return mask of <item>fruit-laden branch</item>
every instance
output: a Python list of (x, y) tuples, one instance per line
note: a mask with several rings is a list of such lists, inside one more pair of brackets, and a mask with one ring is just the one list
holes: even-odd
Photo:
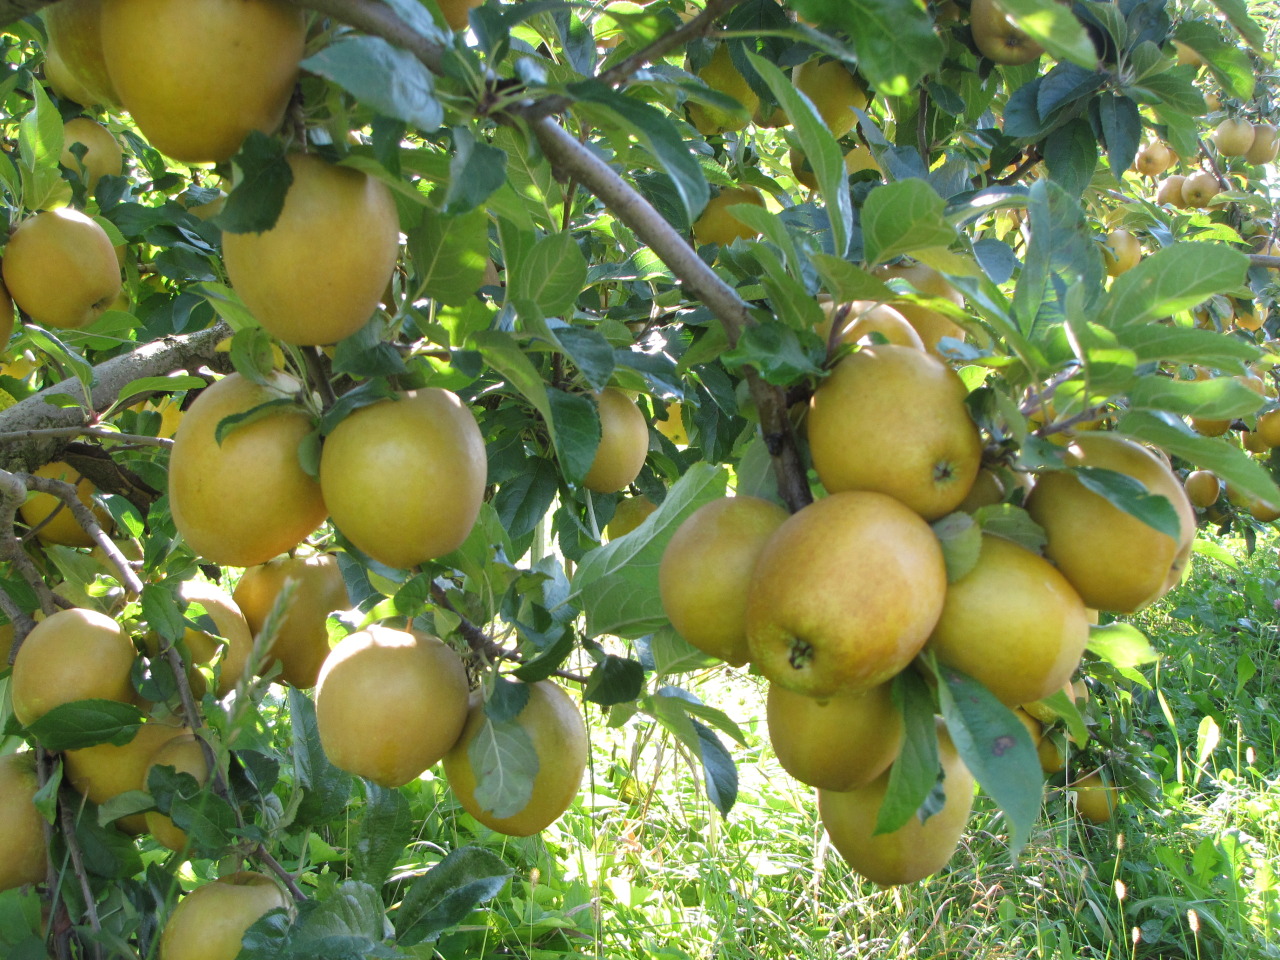
[[(134, 380), (165, 375), (177, 369), (210, 362), (219, 356), (214, 347), (232, 332), (225, 323), (219, 321), (215, 326), (192, 334), (167, 337), (145, 345), (130, 353), (108, 360), (94, 369), (94, 382), (89, 398), (79, 380), (69, 379), (47, 388), (0, 413), (0, 435), (23, 434), (23, 439), (6, 441), (0, 448), (0, 470), (30, 471), (57, 458), (69, 439), (63, 434), (55, 431), (93, 426), (96, 413), (115, 402), (121, 389)], [(59, 407), (45, 402), (45, 396), (68, 395), (87, 402), (88, 406)]]
[[(554, 119), (540, 115), (540, 105), (537, 101), (510, 110), (507, 119), (532, 130), (557, 176), (563, 180), (572, 178), (603, 201), (673, 272), (691, 296), (701, 300), (722, 323), (731, 346), (752, 321), (747, 306), (734, 289), (714, 272), (660, 213), (610, 167), (564, 130)], [(763, 435), (773, 460), (779, 495), (794, 512), (812, 500), (781, 387), (766, 384), (748, 367), (746, 377), (760, 416)], [(440, 72), (440, 47), (418, 34), (387, 7), (372, 0), (290, 0), (296, 4), (321, 11), (409, 50), (431, 70)]]

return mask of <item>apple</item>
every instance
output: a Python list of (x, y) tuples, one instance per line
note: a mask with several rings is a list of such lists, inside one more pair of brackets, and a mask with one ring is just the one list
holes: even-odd
[(1004, 9), (994, 0), (973, 0), (970, 17), (970, 24), (975, 45), (982, 54), (996, 63), (1006, 65), (1019, 65), (1028, 63), (1039, 58), (1044, 51), (1042, 47), (1033, 41), (1022, 31), (1016, 27)]
[(1221, 188), (1219, 181), (1211, 172), (1202, 170), (1187, 177), (1182, 186), (1182, 195), (1185, 206), (1204, 208), (1220, 192)]
[(22, 221), (9, 239), (0, 268), (4, 283), (13, 299), (37, 324), (63, 329), (78, 329), (90, 325), (111, 305), (121, 290), (120, 269), (112, 243), (101, 226), (83, 213), (69, 207), (40, 212)]
[(1241, 157), (1246, 155), (1254, 142), (1254, 127), (1246, 120), (1238, 118), (1229, 118), (1222, 121), (1215, 130), (1212, 137), (1220, 155), (1227, 157)]

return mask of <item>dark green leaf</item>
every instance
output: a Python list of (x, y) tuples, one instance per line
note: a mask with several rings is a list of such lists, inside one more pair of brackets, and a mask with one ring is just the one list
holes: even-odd
[(974, 515), (983, 532), (999, 536), (1012, 541), (1035, 553), (1039, 553), (1048, 541), (1042, 528), (1034, 522), (1025, 510), (1012, 504), (1002, 503), (979, 508)]
[(1137, 105), (1133, 100), (1125, 96), (1103, 94), (1098, 101), (1103, 137), (1112, 171), (1116, 179), (1123, 182), (1126, 171), (1131, 167), (1141, 140), (1143, 128)]
[(286, 149), (281, 141), (255, 130), (248, 135), (239, 152), (231, 160), (240, 172), (240, 176), (228, 197), (224, 207), (213, 222), (224, 231), (231, 233), (263, 232), (272, 229), (283, 207), (285, 196), (293, 181), (293, 173), (286, 160)]
[(727, 817), (738, 796), (738, 776), (733, 759), (714, 731), (694, 719), (692, 724), (698, 738), (699, 748), (698, 752), (703, 766), (704, 782), (708, 798), (721, 814)]
[(608, 385), (616, 366), (613, 347), (601, 332), (580, 327), (567, 326), (556, 328), (552, 332), (566, 353), (593, 389), (601, 390)]
[(478, 904), (495, 896), (500, 892), (513, 871), (495, 854), (477, 847), (464, 847), (453, 851), (414, 882), (405, 894), (394, 920), (399, 944), (409, 946), (435, 940), (442, 932), (462, 922)]
[(30, 724), (26, 730), (50, 752), (84, 748), (105, 743), (121, 746), (131, 741), (144, 718), (136, 706), (111, 700), (91, 699), (64, 703), (54, 707)]
[(476, 140), (468, 127), (456, 127), (453, 131), (455, 150), (450, 162), (449, 181), (443, 204), (443, 212), (448, 215), (460, 215), (482, 206), (488, 198), (506, 182), (507, 155), (505, 151)]
[(394, 46), (379, 37), (349, 35), (326, 45), (317, 53), (300, 63), (303, 69), (327, 78), (345, 89), (363, 103), (386, 116), (402, 120), (424, 133), (436, 132), (443, 120), (443, 108), (434, 95), (434, 76), (428, 68), (406, 49)]
[(540, 457), (527, 460), (527, 468), (501, 485), (493, 501), (495, 509), (504, 527), (513, 539), (518, 539), (532, 531), (549, 510), (558, 491), (559, 474), (551, 462)]
[(490, 695), (484, 706), (485, 715), (498, 723), (514, 722), (528, 704), (531, 694), (531, 689), (527, 683), (515, 682), (500, 676), (496, 679)]
[(581, 100), (605, 107), (631, 134), (636, 136), (661, 165), (678, 194), (687, 219), (692, 222), (707, 204), (709, 189), (701, 168), (683, 140), (669, 116), (649, 105), (619, 94), (598, 81), (585, 81), (569, 85), (570, 94)]
[(859, 69), (877, 91), (886, 96), (904, 96), (925, 76), (935, 73), (941, 64), (942, 44), (925, 9), (910, 0), (794, 0), (788, 5), (803, 18), (824, 28), (836, 28), (849, 36), (856, 52)]
[(351, 792), (352, 776), (330, 764), (319, 740), (314, 704), (306, 694), (290, 685), (288, 692), (290, 726), (293, 736), (291, 755), (298, 788), (306, 792), (297, 812), (296, 819), (302, 825), (325, 823), (334, 818), (345, 806)]
[(913, 670), (905, 670), (893, 680), (893, 701), (903, 716), (904, 736), (901, 752), (890, 768), (887, 789), (878, 814), (874, 834), (895, 832), (906, 824), (928, 801), (937, 781), (939, 772), (938, 739), (933, 696), (922, 676)]
[(1051, 131), (1045, 141), (1044, 152), (1046, 165), (1051, 178), (1062, 186), (1065, 191), (1076, 197), (1081, 197), (1091, 181), (1097, 165), (1098, 146), (1090, 126), (1086, 120), (1077, 118)]
[(145, 583), (141, 596), (143, 619), (164, 640), (174, 644), (184, 636), (186, 627), (182, 612), (179, 608), (173, 592), (160, 583)]
[(1030, 734), (1016, 716), (979, 683), (952, 668), (940, 667), (939, 695), (946, 725), (960, 757), (985, 791), (1003, 810), (1009, 827), (1011, 856), (1016, 858), (1029, 837), (1041, 807), (1044, 780)]
[(520, 269), (508, 277), (510, 296), (514, 299), (535, 304), (543, 317), (559, 316), (570, 311), (586, 283), (587, 273), (586, 260), (572, 235), (566, 232), (549, 235), (537, 241), (520, 264)]
[(635, 700), (643, 689), (644, 679), (644, 670), (641, 664), (632, 659), (607, 654), (594, 668), (589, 676), (584, 692), (584, 700), (606, 706)]

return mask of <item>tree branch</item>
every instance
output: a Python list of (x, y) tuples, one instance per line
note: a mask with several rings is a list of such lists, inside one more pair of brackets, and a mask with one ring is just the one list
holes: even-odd
[[(76, 834), (75, 814), (67, 797), (60, 793), (57, 802), (62, 836), (69, 852), (73, 870), (76, 876), (85, 905), (85, 911), (94, 932), (101, 932), (101, 925), (93, 892), (85, 868), (82, 854)], [(101, 945), (94, 943), (92, 956), (102, 958)]]
[(309, 899), (297, 884), (295, 877), (286, 870), (270, 853), (263, 844), (258, 844), (251, 852), (250, 856), (256, 859), (269, 869), (281, 880), (297, 902), (302, 902)]
[[(215, 346), (231, 334), (230, 327), (222, 321), (212, 327), (191, 334), (166, 337), (142, 346), (130, 353), (113, 358), (94, 368), (95, 379), (88, 398), (79, 380), (68, 379), (45, 389), (0, 412), (0, 435), (63, 428), (92, 426), (97, 411), (105, 409), (115, 402), (121, 389), (136, 379), (166, 375), (176, 369), (210, 362), (217, 358)], [(55, 459), (66, 444), (64, 437), (39, 433), (22, 441), (6, 442), (0, 449), (0, 470), (31, 471)], [(57, 395), (70, 396), (90, 403), (91, 411), (84, 406), (59, 407), (45, 402), (45, 398)]]
[[(51, 591), (14, 532), (14, 524), (17, 511), (25, 499), (27, 490), (21, 478), (0, 469), (0, 561), (9, 561), (36, 594), (42, 611), (47, 616), (57, 611), (58, 607)], [(19, 628), (21, 622), (14, 618), (15, 634), (10, 656), (11, 663), (27, 634)]]

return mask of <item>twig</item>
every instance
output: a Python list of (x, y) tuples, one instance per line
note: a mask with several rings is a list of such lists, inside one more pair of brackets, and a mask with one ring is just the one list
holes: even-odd
[(313, 9), (366, 32), (380, 37), (407, 50), (435, 73), (442, 75), (444, 47), (417, 32), (394, 12), (393, 8), (376, 0), (287, 0), (294, 5), (306, 9)]
[[(58, 610), (54, 596), (13, 531), (17, 509), (25, 499), (27, 491), (26, 485), (21, 478), (0, 468), (0, 561), (9, 561), (36, 594), (42, 611), (45, 615), (50, 615)], [(15, 620), (15, 636), (10, 658), (15, 656), (27, 634), (18, 630)]]
[(280, 878), (296, 901), (303, 902), (309, 899), (305, 893), (298, 887), (295, 877), (286, 870), (270, 853), (263, 845), (259, 844), (251, 852), (250, 856), (260, 862)]
[(460, 613), (449, 599), (443, 588), (433, 581), (430, 590), (432, 601), (457, 617), (460, 621), (458, 631), (467, 642), (469, 647), (476, 653), (489, 660), (501, 658), (505, 651), (502, 646), (491, 639), (482, 628), (473, 623)]
[(1043, 159), (1037, 148), (1030, 147), (1024, 158), (1010, 174), (994, 181), (994, 185), (1011, 185), (1017, 182), (1024, 176), (1038, 163)]
[(1225, 177), (1217, 163), (1213, 155), (1208, 149), (1202, 138), (1197, 138), (1197, 142), (1200, 148), (1202, 156), (1207, 160), (1211, 172), (1223, 189), (1230, 189), (1230, 183)]
[(128, 591), (136, 596), (141, 593), (143, 584), (127, 560), (103, 529), (91, 509), (80, 500), (75, 486), (62, 480), (31, 475), (26, 475), (21, 478), (29, 490), (36, 490), (54, 496), (62, 502), (64, 508), (70, 510), (78, 525), (90, 536), (120, 573), (121, 581)]
[[(70, 855), (72, 866), (77, 878), (85, 905), (85, 911), (94, 932), (101, 932), (101, 924), (98, 914), (93, 892), (84, 866), (83, 856), (75, 832), (75, 814), (66, 798), (60, 794), (58, 798), (59, 818), (64, 840)], [(93, 956), (101, 958), (101, 945), (96, 942), (93, 946)]]

